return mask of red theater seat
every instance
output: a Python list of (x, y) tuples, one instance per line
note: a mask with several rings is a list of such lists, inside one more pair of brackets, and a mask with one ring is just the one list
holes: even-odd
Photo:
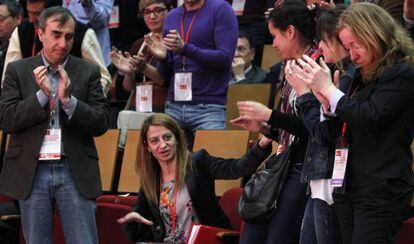
[(399, 233), (397, 237), (397, 244), (413, 244), (414, 242), (414, 217), (413, 217), (409, 219), (405, 221), (404, 221), (402, 225)]
[(125, 197), (113, 195), (105, 195), (97, 198), (97, 209), (96, 218), (99, 240), (100, 244), (129, 244), (131, 243), (122, 232), (122, 226), (116, 220), (120, 218), (132, 211), (133, 207), (136, 202), (136, 196), (129, 196)]
[(233, 188), (228, 190), (227, 190), (220, 199), (219, 203), (227, 216), (230, 220), (233, 229), (239, 231), (241, 227), (241, 224), (242, 220), (239, 215), (237, 209), (238, 203), (241, 196), (243, 192), (243, 188)]

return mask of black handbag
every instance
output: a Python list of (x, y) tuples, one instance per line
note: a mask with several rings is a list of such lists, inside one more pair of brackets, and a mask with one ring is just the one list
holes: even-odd
[(273, 216), (278, 207), (278, 200), (284, 186), (289, 169), (291, 151), (294, 144), (292, 144), (285, 149), (284, 151), (277, 155), (276, 154), (272, 155), (256, 173), (251, 178), (245, 186), (244, 191), (238, 203), (238, 211), (242, 219), (249, 222), (259, 222), (267, 220)]

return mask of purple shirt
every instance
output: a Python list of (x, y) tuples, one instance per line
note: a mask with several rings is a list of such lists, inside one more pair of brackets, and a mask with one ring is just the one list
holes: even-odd
[[(167, 58), (159, 63), (158, 70), (170, 83), (167, 101), (174, 102), (174, 74), (178, 72), (183, 72), (183, 54), (186, 58), (185, 71), (192, 73), (192, 93), (193, 97), (192, 101), (184, 102), (179, 103), (199, 104), (203, 103), (210, 104), (220, 104), (225, 105), (228, 86), (228, 82), (231, 78), (231, 65), (234, 55), (236, 47), (238, 35), (238, 29), (236, 17), (231, 7), (228, 2), (221, 0), (205, 0), (204, 5), (197, 16), (190, 33), (189, 42), (184, 45), (184, 49), (182, 54), (168, 52)], [(185, 10), (183, 5), (172, 10), (166, 17), (164, 21), (164, 36), (171, 30), (176, 30), (181, 33), (180, 26)], [(186, 12), (184, 23), (184, 31), (187, 32), (190, 22), (198, 10)], [(183, 39), (185, 34), (180, 33)]]

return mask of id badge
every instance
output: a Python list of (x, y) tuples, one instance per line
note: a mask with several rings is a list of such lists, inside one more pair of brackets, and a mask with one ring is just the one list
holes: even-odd
[(118, 28), (120, 24), (119, 15), (119, 7), (120, 6), (116, 5), (114, 6), (113, 6), (109, 21), (108, 26), (109, 29), (116, 28)]
[(136, 111), (139, 112), (152, 112), (152, 104), (153, 98), (152, 100), (153, 92), (153, 87), (152, 83), (143, 83), (136, 86)]
[(243, 15), (244, 11), (244, 7), (245, 7), (246, 0), (233, 0), (232, 5), (233, 10), (235, 14), (235, 15), (239, 16)]
[(331, 182), (331, 186), (336, 187), (342, 187), (344, 181), (347, 163), (348, 153), (348, 148), (340, 148), (335, 150), (335, 155), (333, 172)]
[(192, 99), (192, 73), (187, 72), (183, 72), (181, 73), (177, 73), (175, 74), (174, 85), (174, 100), (177, 101), (191, 101)]
[(46, 134), (44, 137), (39, 155), (39, 160), (59, 160), (61, 157), (61, 129), (59, 128), (56, 128), (52, 129), (47, 129)]
[(277, 150), (276, 154), (278, 155), (279, 154), (284, 151), (285, 147), (283, 145), (279, 144)]

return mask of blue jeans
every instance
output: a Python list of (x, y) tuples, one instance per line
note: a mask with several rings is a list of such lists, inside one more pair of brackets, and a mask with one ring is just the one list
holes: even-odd
[(341, 243), (340, 231), (338, 219), (337, 219), (335, 210), (333, 205), (329, 206), (325, 201), (315, 198), (309, 198), (306, 207), (304, 216), (302, 229), (300, 239), (300, 244), (332, 244)]
[(166, 104), (165, 113), (174, 118), (180, 125), (184, 131), (186, 140), (188, 145), (187, 146), (191, 151), (193, 145), (195, 132), (196, 130), (221, 129), (226, 129), (226, 109), (225, 105), (213, 104), (201, 104), (193, 105), (174, 103), (167, 101)]
[(288, 244), (298, 243), (300, 234), (301, 225), (307, 199), (306, 191), (307, 189), (307, 185), (300, 182), (300, 177), (301, 169), (292, 167), (289, 172), (288, 176), (279, 199), (279, 207), (275, 214), (268, 222), (258, 223), (254, 223), (246, 222), (244, 230), (241, 239), (240, 244), (262, 243), (271, 244)]
[(66, 244), (92, 243), (98, 243), (97, 231), (95, 219), (96, 203), (92, 200), (87, 199), (80, 195), (73, 180), (69, 167), (65, 159), (57, 161), (49, 161), (39, 162), (29, 197), (24, 200), (19, 200), (23, 232), (26, 242), (30, 244), (46, 244), (53, 243), (54, 207), (56, 205), (62, 226)]

